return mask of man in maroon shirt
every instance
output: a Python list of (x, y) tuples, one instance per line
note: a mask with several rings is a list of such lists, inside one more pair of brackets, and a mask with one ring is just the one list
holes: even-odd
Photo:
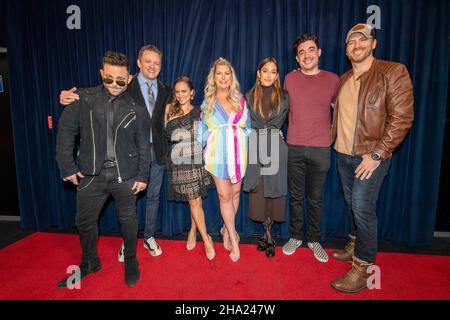
[[(330, 164), (331, 127), (330, 108), (335, 100), (339, 85), (339, 79), (338, 75), (319, 69), (318, 65), (321, 52), (319, 42), (316, 36), (305, 34), (296, 39), (293, 47), (296, 59), (301, 67), (286, 75), (283, 88), (288, 92), (290, 105), (288, 135), (287, 133), (288, 153), (288, 169), (290, 200), (290, 210), (291, 218), (289, 228), (291, 238), (283, 247), (283, 254), (292, 255), (305, 239), (317, 260), (323, 262), (328, 262), (328, 256), (320, 244), (320, 228), (323, 198), (323, 190)], [(306, 194), (308, 202), (308, 231), (305, 238), (303, 231), (304, 221), (304, 200)]]

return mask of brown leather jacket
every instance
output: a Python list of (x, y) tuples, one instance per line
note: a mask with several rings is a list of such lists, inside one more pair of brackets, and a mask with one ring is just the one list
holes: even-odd
[[(360, 88), (358, 100), (358, 110), (356, 127), (354, 139), (353, 152), (354, 155), (361, 155), (373, 152), (378, 152), (385, 159), (391, 156), (393, 151), (403, 140), (412, 124), (414, 116), (413, 105), (414, 100), (412, 83), (408, 72), (406, 68), (403, 64), (375, 59), (370, 69), (360, 76)], [(333, 141), (336, 137), (337, 132), (338, 103), (336, 101), (333, 120), (332, 135)], [(341, 76), (339, 93), (344, 83), (353, 75), (353, 70), (350, 70)]]

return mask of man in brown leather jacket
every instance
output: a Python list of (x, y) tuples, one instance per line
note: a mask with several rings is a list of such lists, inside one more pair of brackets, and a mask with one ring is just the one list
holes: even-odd
[(368, 287), (368, 280), (371, 274), (370, 266), (374, 264), (377, 250), (377, 227), (376, 204), (383, 181), (388, 171), (393, 150), (402, 142), (413, 122), (413, 91), (410, 76), (405, 66), (398, 63), (379, 60), (373, 57), (373, 52), (377, 43), (371, 26), (364, 24), (357, 24), (348, 32), (346, 40), (346, 54), (352, 64), (352, 69), (342, 75), (337, 102), (335, 106), (332, 132), (335, 143), (334, 147), (337, 152), (337, 164), (346, 203), (349, 209), (350, 223), (350, 240), (345, 249), (333, 252), (332, 256), (339, 261), (352, 261), (352, 268), (347, 274), (335, 280), (330, 284), (337, 290), (348, 293), (358, 292)]

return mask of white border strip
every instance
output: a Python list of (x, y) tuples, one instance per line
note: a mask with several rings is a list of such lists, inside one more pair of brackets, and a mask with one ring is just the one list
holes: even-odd
[(13, 221), (20, 222), (20, 216), (12, 216), (0, 215), (0, 221)]
[(434, 237), (437, 238), (450, 238), (450, 232), (434, 232)]
[(7, 48), (1, 47), (0, 48), (0, 53), (7, 53)]

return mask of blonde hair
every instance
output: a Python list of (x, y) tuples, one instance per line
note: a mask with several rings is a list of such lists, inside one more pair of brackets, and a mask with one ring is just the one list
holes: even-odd
[(205, 100), (206, 104), (206, 108), (207, 112), (214, 112), (215, 108), (217, 89), (214, 78), (217, 66), (221, 65), (225, 65), (229, 67), (231, 72), (232, 78), (231, 84), (229, 89), (229, 93), (227, 99), (231, 104), (234, 111), (236, 112), (240, 110), (240, 103), (241, 95), (240, 86), (234, 69), (229, 61), (221, 57), (216, 60), (211, 68), (207, 77), (204, 93)]
[[(274, 58), (270, 57), (263, 60), (258, 67), (258, 71), (260, 72), (266, 64), (272, 62), (276, 67), (278, 75), (274, 83), (274, 89), (271, 94), (270, 101), (270, 109), (269, 118), (277, 105), (277, 111), (280, 112), (283, 96), (283, 91), (280, 83), (279, 76), (278, 61)], [(253, 110), (256, 114), (258, 112), (263, 118), (264, 116), (262, 111), (263, 101), (263, 92), (261, 83), (257, 75), (255, 83), (250, 92), (250, 95), (253, 96)]]

